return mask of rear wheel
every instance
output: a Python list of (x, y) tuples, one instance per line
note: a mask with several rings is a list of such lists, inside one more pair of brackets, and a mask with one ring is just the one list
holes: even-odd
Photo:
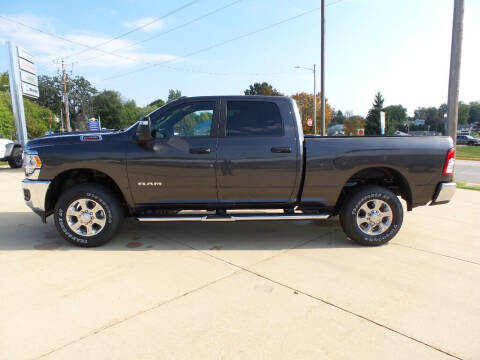
[(22, 153), (22, 149), (19, 147), (15, 147), (12, 151), (11, 155), (8, 161), (10, 167), (13, 168), (18, 168), (22, 167), (23, 163)]
[(55, 223), (58, 231), (65, 239), (76, 246), (87, 247), (91, 247), (103, 245), (113, 237), (117, 230), (123, 215), (121, 206), (116, 196), (106, 188), (100, 185), (87, 183), (76, 186), (66, 191), (58, 200), (55, 209)]
[(350, 239), (360, 244), (370, 246), (377, 246), (388, 242), (398, 233), (403, 221), (403, 209), (400, 200), (388, 189), (378, 186), (367, 185), (360, 187), (347, 198), (340, 212), (340, 223), (344, 231)]

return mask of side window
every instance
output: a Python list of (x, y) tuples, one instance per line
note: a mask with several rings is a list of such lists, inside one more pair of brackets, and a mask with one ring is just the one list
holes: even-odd
[(280, 111), (277, 105), (273, 102), (255, 101), (227, 101), (227, 113), (226, 136), (252, 136), (277, 137), (283, 135), (283, 125)]
[(155, 138), (175, 137), (202, 136), (210, 136), (215, 105), (215, 101), (205, 101), (201, 102), (195, 102), (183, 104), (168, 110), (158, 117), (152, 120), (152, 131)]

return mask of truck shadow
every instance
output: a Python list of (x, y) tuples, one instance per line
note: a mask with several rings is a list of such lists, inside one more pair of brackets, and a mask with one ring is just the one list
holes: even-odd
[(52, 217), (48, 218), (47, 224), (42, 224), (37, 215), (29, 212), (1, 212), (0, 217), (0, 251), (19, 250), (60, 251), (128, 251), (177, 250), (198, 250), (202, 251), (283, 250), (295, 248), (320, 249), (358, 247), (350, 241), (342, 231), (337, 218), (321, 221), (279, 221), (199, 223), (194, 222), (184, 223), (179, 222), (163, 223), (141, 223), (132, 218), (124, 220), (116, 236), (108, 243), (100, 247), (86, 249), (73, 246), (67, 242), (58, 234)]

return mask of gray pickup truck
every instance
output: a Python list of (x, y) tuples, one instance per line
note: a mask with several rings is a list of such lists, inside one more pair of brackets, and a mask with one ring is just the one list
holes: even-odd
[(341, 226), (349, 238), (363, 245), (378, 245), (386, 243), (397, 234), (403, 222), (403, 209), (399, 197), (404, 198), (408, 211), (420, 205), (448, 203), (454, 194), (456, 186), (452, 181), (455, 157), (452, 139), (448, 137), (327, 137), (304, 136), (297, 104), (289, 97), (240, 96), (184, 97), (161, 107), (125, 130), (90, 133), (73, 133), (37, 138), (28, 142), (25, 157), (26, 179), (22, 182), (25, 201), (44, 221), (52, 213), (59, 233), (68, 241), (79, 246), (96, 246), (104, 244), (113, 237), (124, 216), (131, 216), (146, 222), (185, 221), (233, 221), (323, 219), (339, 214)]

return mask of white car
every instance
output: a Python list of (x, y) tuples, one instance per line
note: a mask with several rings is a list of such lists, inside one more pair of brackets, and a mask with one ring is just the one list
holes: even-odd
[(23, 163), (22, 150), (22, 146), (14, 141), (7, 139), (0, 138), (0, 161), (7, 161), (11, 168), (18, 168), (22, 167)]

